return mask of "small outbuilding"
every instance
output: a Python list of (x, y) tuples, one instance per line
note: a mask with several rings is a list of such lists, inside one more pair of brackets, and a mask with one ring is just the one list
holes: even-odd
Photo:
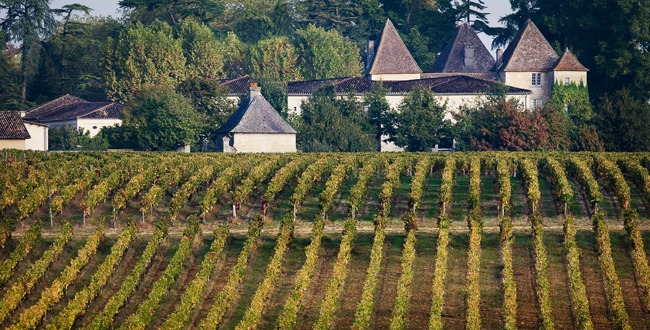
[(290, 126), (261, 94), (261, 88), (255, 83), (250, 83), (250, 94), (239, 108), (217, 132), (219, 138), (218, 145), (223, 152), (271, 153), (276, 152), (296, 152), (296, 130)]
[(13, 111), (0, 111), (0, 149), (38, 150), (43, 151), (48, 151), (48, 126), (23, 120), (19, 112)]

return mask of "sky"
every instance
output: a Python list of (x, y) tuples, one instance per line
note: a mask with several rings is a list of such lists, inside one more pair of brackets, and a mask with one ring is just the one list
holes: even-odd
[[(50, 5), (51, 8), (59, 8), (67, 4), (76, 3), (86, 5), (94, 10), (90, 14), (97, 16), (105, 16), (120, 17), (121, 15), (117, 4), (119, 0), (53, 0)], [(511, 12), (510, 4), (508, 0), (484, 0), (484, 2), (487, 7), (485, 11), (489, 13), (488, 18), (490, 26), (499, 26), (498, 19), (503, 16)], [(479, 34), (479, 36), (488, 49), (490, 49), (494, 56), (495, 50), (491, 50), (490, 46), (492, 38), (483, 34)]]

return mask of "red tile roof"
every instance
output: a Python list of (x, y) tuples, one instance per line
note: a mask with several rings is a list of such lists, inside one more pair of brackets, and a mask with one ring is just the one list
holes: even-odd
[(0, 111), (0, 139), (5, 140), (25, 140), (31, 138), (22, 120), (19, 112), (11, 111)]
[(41, 123), (67, 121), (77, 120), (83, 118), (106, 119), (119, 119), (119, 113), (123, 110), (124, 106), (120, 104), (108, 102), (89, 102), (73, 96), (67, 95), (54, 100), (28, 111), (23, 119)]
[(498, 69), (499, 71), (514, 72), (532, 72), (537, 71), (542, 72), (552, 70), (559, 57), (555, 51), (533, 22), (529, 20), (512, 41), (504, 53), (502, 63)]
[(588, 71), (588, 69), (581, 64), (571, 51), (567, 48), (563, 54), (557, 62), (553, 69), (555, 71)]
[(413, 74), (422, 73), (422, 71), (404, 43), (398, 32), (392, 22), (388, 19), (379, 35), (378, 41), (375, 45), (375, 54), (367, 74), (375, 75), (382, 74)]

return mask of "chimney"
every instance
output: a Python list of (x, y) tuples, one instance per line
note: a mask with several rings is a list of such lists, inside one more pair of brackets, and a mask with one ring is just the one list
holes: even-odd
[(366, 60), (366, 69), (369, 69), (372, 64), (373, 58), (374, 60), (375, 50), (375, 41), (373, 40), (369, 40), (367, 45), (366, 54), (367, 55)]
[(497, 65), (499, 65), (501, 60), (502, 60), (503, 54), (503, 49), (499, 48), (496, 51), (496, 61)]
[(467, 67), (473, 67), (475, 64), (475, 51), (473, 47), (465, 46), (464, 51), (464, 65)]
[(250, 85), (250, 97), (251, 99), (255, 97), (256, 96), (261, 95), (261, 89), (256, 82), (251, 82)]

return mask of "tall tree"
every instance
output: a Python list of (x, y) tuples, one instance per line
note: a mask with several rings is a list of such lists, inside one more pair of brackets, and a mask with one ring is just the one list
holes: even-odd
[(442, 142), (451, 140), (451, 134), (450, 130), (451, 122), (445, 119), (446, 110), (447, 108), (446, 103), (441, 103), (430, 89), (418, 86), (410, 92), (409, 92), (400, 104), (399, 109), (393, 116), (393, 122), (389, 140), (394, 142), (397, 146), (405, 148), (408, 151), (428, 151), (436, 145)]
[(216, 22), (215, 26), (221, 30), (230, 31), (236, 33), (239, 38), (248, 43), (255, 43), (263, 39), (267, 39), (276, 36), (288, 36), (294, 31), (293, 20), (295, 16), (292, 11), (290, 3), (286, 0), (229, 0), (224, 18), (221, 22)]
[(376, 151), (381, 151), (382, 138), (386, 137), (390, 134), (391, 116), (391, 108), (386, 98), (388, 90), (380, 84), (374, 85), (373, 86), (370, 92), (364, 95), (364, 102), (367, 106), (368, 119), (374, 130), (376, 145)]
[(311, 95), (308, 102), (302, 104), (302, 114), (300, 123), (297, 127), (298, 132), (297, 139), (298, 147), (303, 151), (310, 151), (321, 152), (325, 151), (346, 152), (372, 151), (376, 149), (371, 126), (368, 124), (367, 115), (362, 109), (361, 104), (352, 96), (344, 98), (338, 98), (333, 86), (325, 86)]
[(606, 148), (609, 151), (650, 151), (650, 124), (650, 104), (633, 96), (630, 91), (625, 89), (616, 92), (611, 96), (605, 95), (601, 101), (597, 113), (597, 124)]
[(484, 11), (487, 7), (485, 5), (484, 0), (454, 0), (453, 10), (455, 14), (457, 21), (462, 23), (471, 24), (473, 29), (477, 31), (485, 31), (489, 29), (487, 15)]
[(53, 10), (57, 15), (61, 15), (63, 19), (63, 24), (61, 30), (61, 53), (59, 61), (59, 77), (65, 79), (66, 54), (66, 50), (68, 42), (68, 34), (79, 34), (83, 28), (83, 21), (71, 20), (73, 12), (82, 12), (89, 15), (92, 10), (90, 7), (76, 3), (65, 5), (60, 9)]
[(300, 0), (296, 2), (296, 14), (298, 23), (304, 26), (311, 24), (327, 29), (334, 29), (345, 35), (349, 34), (358, 20), (361, 14), (361, 7), (357, 1), (347, 0)]
[(248, 61), (250, 72), (255, 78), (263, 78), (278, 82), (285, 82), (302, 79), (297, 66), (297, 56), (295, 48), (287, 37), (273, 37), (271, 38), (259, 41), (256, 45), (249, 48)]
[(3, 49), (0, 48), (0, 81), (3, 81), (0, 85), (0, 111), (13, 110), (22, 110), (26, 108), (27, 104), (21, 96), (20, 91), (20, 87), (17, 80), (17, 74), (14, 67), (2, 53)]
[(350, 40), (342, 36), (338, 31), (334, 30), (327, 31), (324, 29), (310, 24), (306, 29), (298, 30), (295, 43), (298, 57), (298, 64), (304, 79), (310, 80), (350, 76), (358, 76), (362, 73), (362, 68), (359, 50), (355, 44)]
[(223, 75), (224, 57), (222, 45), (209, 27), (192, 19), (188, 18), (179, 23), (177, 35), (182, 43), (183, 52), (187, 60), (186, 69), (188, 78), (195, 78), (211, 80), (221, 78)]
[(141, 89), (142, 85), (167, 85), (175, 88), (186, 76), (186, 61), (180, 40), (174, 38), (171, 27), (165, 22), (156, 21), (150, 27), (144, 27), (139, 21), (124, 28), (108, 53), (106, 74), (107, 92), (109, 99), (123, 101), (131, 99), (134, 93)]
[(149, 24), (156, 20), (162, 20), (175, 27), (184, 18), (191, 17), (205, 23), (210, 23), (216, 21), (223, 13), (225, 9), (223, 1), (213, 0), (122, 0), (118, 3), (120, 7), (130, 11), (126, 14), (131, 20)]
[(128, 148), (139, 150), (164, 151), (174, 151), (179, 148), (197, 141), (203, 122), (205, 118), (193, 109), (189, 101), (181, 95), (177, 94), (170, 86), (156, 86), (150, 85), (142, 89), (127, 105), (126, 109), (121, 114), (123, 121), (121, 126), (103, 129), (102, 134), (108, 138), (111, 147)]
[(21, 44), (21, 94), (23, 99), (27, 99), (27, 83), (31, 76), (36, 72), (41, 50), (41, 40), (51, 34), (56, 25), (52, 12), (49, 6), (49, 0), (0, 0), (0, 11), (6, 11), (5, 19), (0, 22), (0, 28), (5, 31), (11, 40)]

